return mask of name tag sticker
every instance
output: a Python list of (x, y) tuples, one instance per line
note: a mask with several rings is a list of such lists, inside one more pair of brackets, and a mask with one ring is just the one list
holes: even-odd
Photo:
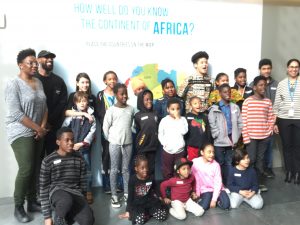
[(271, 90), (277, 90), (277, 87), (271, 87)]
[(237, 112), (237, 110), (233, 110), (232, 113), (233, 114)]
[(247, 94), (249, 94), (253, 91), (251, 90), (247, 91), (244, 92)]
[(176, 184), (184, 184), (184, 182), (182, 181), (176, 181)]
[(141, 120), (145, 120), (148, 119), (148, 116), (145, 116), (141, 118)]
[(290, 108), (292, 109), (289, 109), (288, 113), (288, 117), (294, 117), (294, 108)]
[(188, 120), (193, 120), (195, 118), (193, 117), (187, 117)]
[(152, 185), (152, 182), (146, 182), (147, 187), (148, 185)]
[(234, 176), (237, 177), (241, 177), (241, 174), (235, 173), (234, 172)]
[(57, 159), (59, 160), (56, 160), (52, 163), (57, 164), (61, 163), (61, 159)]

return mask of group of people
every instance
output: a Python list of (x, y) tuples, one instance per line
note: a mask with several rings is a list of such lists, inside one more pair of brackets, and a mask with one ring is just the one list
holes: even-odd
[[(201, 216), (206, 210), (218, 206), (223, 209), (236, 208), (244, 201), (255, 209), (263, 208), (263, 200), (259, 191), (267, 191), (264, 180), (275, 176), (272, 170), (274, 133), (279, 133), (283, 144), (284, 165), (286, 170), (285, 182), (300, 184), (300, 141), (298, 137), (300, 132), (300, 92), (298, 82), (300, 61), (294, 58), (287, 62), (287, 77), (278, 83), (271, 77), (272, 65), (271, 59), (262, 59), (259, 63), (259, 74), (248, 87), (246, 69), (240, 67), (234, 71), (235, 86), (229, 87), (229, 76), (224, 73), (218, 73), (213, 84), (208, 72), (208, 53), (201, 51), (196, 53), (190, 58), (197, 73), (187, 77), (177, 91), (175, 83), (168, 77), (161, 82), (163, 97), (155, 100), (152, 93), (140, 78), (132, 81), (136, 102), (128, 104), (128, 84), (119, 83), (117, 74), (113, 71), (106, 72), (102, 78), (106, 87), (95, 96), (91, 92), (91, 81), (87, 73), (79, 73), (76, 78), (76, 91), (67, 96), (67, 89), (63, 80), (53, 72), (55, 54), (44, 49), (36, 56), (34, 49), (26, 49), (19, 52), (17, 62), (20, 71), (19, 76), (8, 83), (5, 92), (5, 99), (8, 110), (6, 121), (8, 139), (14, 152), (19, 168), (16, 179), (14, 192), (15, 210), (14, 214), (20, 223), (31, 221), (28, 212), (42, 211), (45, 219), (45, 224), (53, 224), (51, 210), (55, 211), (54, 224), (72, 224), (75, 220), (80, 224), (94, 224), (93, 212), (89, 205), (93, 203), (91, 166), (91, 147), (95, 142), (95, 133), (101, 131), (103, 187), (106, 193), (111, 193), (111, 206), (115, 208), (121, 207), (121, 201), (127, 204), (125, 213), (121, 214), (119, 218), (128, 218), (135, 224), (144, 224), (151, 216), (160, 221), (166, 220), (168, 213), (181, 220), (186, 218), (186, 211), (192, 212), (196, 216)], [(162, 180), (157, 179), (156, 167), (161, 168)], [(24, 208), (25, 197), (27, 202), (27, 213)], [(102, 131), (96, 129), (98, 122)], [(123, 189), (122, 197), (118, 192)]]

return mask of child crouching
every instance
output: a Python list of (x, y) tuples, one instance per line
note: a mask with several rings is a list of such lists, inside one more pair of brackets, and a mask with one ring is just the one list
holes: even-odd
[[(185, 158), (180, 158), (175, 161), (175, 167), (176, 176), (165, 181), (161, 183), (161, 194), (166, 204), (170, 204), (171, 202), (171, 207), (169, 211), (171, 215), (180, 220), (184, 220), (186, 217), (186, 211), (192, 212), (196, 216), (200, 216), (204, 214), (204, 209), (199, 205), (192, 200), (197, 198), (195, 191), (195, 179), (191, 172), (191, 166), (193, 163)], [(166, 197), (166, 190), (169, 186), (171, 189), (171, 199)]]
[(153, 177), (149, 175), (149, 170), (148, 161), (145, 155), (140, 154), (135, 157), (135, 170), (136, 174), (131, 176), (129, 182), (129, 189), (127, 202), (126, 213), (120, 215), (119, 218), (127, 218), (132, 220), (132, 224), (144, 224), (151, 215), (156, 219), (160, 221), (164, 221), (167, 217), (167, 211), (165, 205), (164, 207), (156, 192), (155, 183)]
[(229, 196), (231, 205), (231, 208), (238, 208), (242, 202), (245, 202), (255, 209), (261, 209), (263, 206), (263, 200), (259, 192), (259, 187), (256, 172), (253, 167), (249, 167), (250, 161), (249, 155), (245, 149), (237, 149), (234, 154), (233, 159), (233, 167), (230, 168), (228, 176), (228, 180), (227, 187), (231, 192)]

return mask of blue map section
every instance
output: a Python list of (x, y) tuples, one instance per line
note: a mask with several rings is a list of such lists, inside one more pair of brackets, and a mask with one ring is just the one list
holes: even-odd
[(157, 78), (159, 83), (161, 83), (161, 81), (167, 78), (171, 79), (171, 81), (172, 79), (176, 87), (174, 88), (177, 88), (177, 72), (175, 70), (171, 70), (171, 71), (172, 72), (168, 73), (163, 70), (159, 70), (158, 72), (158, 76)]

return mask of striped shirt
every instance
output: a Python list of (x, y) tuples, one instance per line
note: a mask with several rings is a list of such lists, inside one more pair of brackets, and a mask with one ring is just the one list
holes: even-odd
[[(300, 79), (298, 78), (294, 93), (292, 97), (292, 99), (289, 91), (288, 78), (286, 78), (280, 82), (279, 83), (277, 88), (275, 100), (273, 110), (274, 108), (274, 113), (277, 117), (285, 119), (300, 119)], [(292, 108), (292, 104), (294, 104), (293, 108), (294, 110), (294, 115), (293, 117), (289, 117), (288, 113), (291, 108)]]
[(58, 190), (63, 190), (75, 195), (82, 196), (82, 198), (85, 194), (87, 185), (86, 178), (86, 174), (85, 165), (84, 161), (79, 153), (75, 152), (65, 156), (60, 156), (57, 152), (53, 152), (44, 159), (41, 166), (40, 177), (40, 194), (42, 210), (43, 215), (45, 219), (51, 218), (51, 205), (50, 200), (53, 193)]
[(271, 100), (267, 98), (258, 99), (254, 96), (250, 96), (243, 102), (242, 109), (242, 114), (243, 128), (242, 130), (243, 140), (245, 144), (250, 143), (250, 139), (264, 139), (268, 137), (272, 134), (274, 125), (274, 117)]

